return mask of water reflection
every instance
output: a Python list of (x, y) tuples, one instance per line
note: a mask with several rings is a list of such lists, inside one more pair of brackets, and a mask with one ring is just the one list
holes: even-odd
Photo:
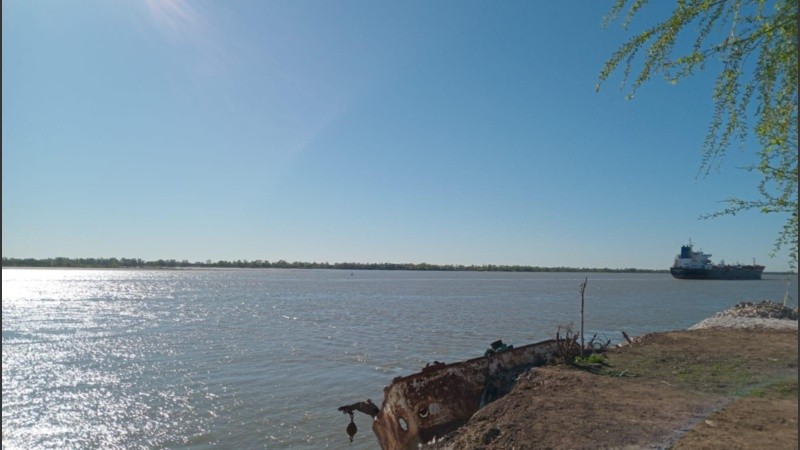
[[(2, 353), (3, 359), (3, 448), (251, 448), (344, 448), (348, 438), (343, 430), (349, 421), (335, 409), (340, 404), (370, 398), (380, 402), (383, 387), (395, 376), (414, 372), (433, 360), (452, 362), (482, 355), (488, 343), (500, 338), (509, 344), (520, 345), (553, 337), (558, 324), (579, 323), (579, 285), (587, 275), (586, 326), (590, 333), (619, 342), (623, 330), (632, 335), (687, 327), (742, 300), (783, 299), (787, 277), (768, 275), (760, 282), (678, 281), (665, 274), (551, 274), (372, 272), (283, 270), (201, 270), (167, 271), (3, 269)], [(353, 442), (352, 449), (376, 448), (368, 421), (357, 420), (360, 431)]]

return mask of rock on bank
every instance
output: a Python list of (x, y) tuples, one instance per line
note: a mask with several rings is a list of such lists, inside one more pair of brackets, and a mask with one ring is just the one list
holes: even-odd
[(688, 328), (692, 330), (711, 328), (739, 328), (752, 329), (757, 328), (798, 330), (798, 315), (796, 310), (771, 301), (761, 301), (759, 302), (741, 302), (729, 309), (718, 313)]

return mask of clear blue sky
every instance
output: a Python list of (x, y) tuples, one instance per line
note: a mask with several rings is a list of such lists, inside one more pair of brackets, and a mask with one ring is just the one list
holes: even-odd
[(612, 1), (406, 1), (61, 1), (11, 0), (2, 2), (2, 255), (10, 257), (136, 257), (146, 259), (410, 262), (666, 269), (687, 240), (725, 262), (763, 262), (769, 271), (788, 269), (787, 252), (769, 257), (785, 217), (753, 213), (702, 221), (698, 216), (721, 209), (727, 196), (755, 198), (758, 177), (736, 168), (751, 163), (752, 150), (733, 147), (717, 173), (698, 178), (702, 144), (711, 115), (711, 74), (702, 74), (672, 87), (659, 79), (646, 84), (632, 100), (626, 100), (619, 72), (597, 93), (594, 88), (603, 62), (631, 33), (669, 12), (670, 2), (654, 2), (627, 32), (617, 22), (604, 29), (601, 22)]

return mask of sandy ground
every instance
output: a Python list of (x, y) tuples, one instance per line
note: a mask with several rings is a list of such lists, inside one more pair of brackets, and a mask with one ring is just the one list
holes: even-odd
[(425, 448), (438, 449), (639, 449), (643, 448), (710, 449), (798, 449), (798, 421), (797, 394), (798, 337), (796, 320), (749, 317), (780, 322), (744, 321), (732, 316), (726, 324), (721, 317), (690, 330), (645, 335), (622, 347), (608, 350), (603, 364), (563, 364), (538, 368), (521, 375), (511, 393), (477, 412), (465, 426)]

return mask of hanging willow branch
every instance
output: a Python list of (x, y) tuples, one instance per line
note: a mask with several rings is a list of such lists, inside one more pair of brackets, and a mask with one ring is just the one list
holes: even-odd
[[(798, 0), (678, 0), (671, 16), (628, 39), (606, 62), (599, 75), (597, 91), (620, 67), (623, 73), (622, 87), (629, 86), (628, 98), (632, 98), (640, 87), (656, 75), (662, 75), (668, 83), (674, 84), (711, 64), (719, 68), (712, 94), (714, 107), (708, 131), (702, 147), (702, 157), (698, 175), (706, 176), (713, 170), (720, 168), (726, 152), (734, 141), (744, 148), (748, 134), (753, 133), (760, 147), (754, 151), (757, 162), (744, 169), (761, 174), (757, 200), (747, 200), (733, 197), (724, 201), (728, 206), (719, 211), (701, 217), (708, 218), (734, 214), (754, 209), (764, 213), (786, 214), (787, 220), (775, 243), (775, 253), (787, 245), (790, 249), (790, 267), (796, 267), (798, 243), (798, 166), (797, 162), (798, 84)], [(618, 19), (627, 5), (628, 9), (622, 24), (625, 29), (649, 1), (645, 0), (617, 0), (604, 21), (606, 25)], [(682, 53), (676, 54), (676, 44), (681, 33), (694, 34), (693, 45)], [(635, 62), (641, 63), (641, 67), (631, 81)], [(747, 122), (754, 117), (755, 124)]]

